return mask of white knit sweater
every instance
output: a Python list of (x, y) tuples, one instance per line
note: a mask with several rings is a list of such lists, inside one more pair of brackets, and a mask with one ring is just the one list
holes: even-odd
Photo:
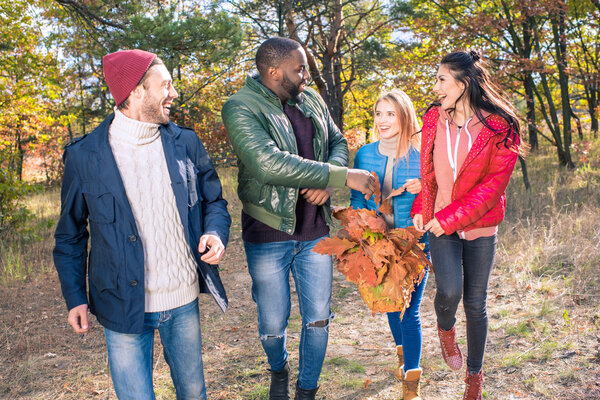
[(178, 212), (160, 136), (159, 125), (137, 121), (129, 118), (117, 110), (113, 121), (109, 129), (109, 141), (124, 184), (127, 197), (130, 203), (144, 250), (145, 280), (145, 312), (155, 312), (168, 310), (187, 304), (195, 299), (198, 294), (196, 264), (187, 242), (180, 216)]

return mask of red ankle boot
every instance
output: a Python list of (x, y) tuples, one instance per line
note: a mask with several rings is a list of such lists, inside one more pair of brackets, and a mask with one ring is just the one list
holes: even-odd
[(455, 333), (455, 329), (454, 325), (449, 331), (442, 330), (438, 324), (438, 336), (439, 336), (442, 353), (444, 360), (449, 367), (453, 370), (457, 370), (461, 369), (462, 365), (462, 355), (460, 350), (456, 341)]
[(463, 400), (482, 400), (482, 393), (483, 375), (481, 370), (479, 373), (473, 373), (467, 370), (465, 381), (466, 384), (464, 393)]

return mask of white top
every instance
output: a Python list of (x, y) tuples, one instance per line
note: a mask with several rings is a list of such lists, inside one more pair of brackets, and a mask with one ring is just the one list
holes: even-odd
[(109, 128), (109, 142), (115, 158), (135, 220), (144, 250), (145, 296), (145, 312), (155, 312), (168, 310), (187, 304), (195, 299), (198, 294), (196, 263), (189, 247), (177, 207), (165, 158), (158, 124), (146, 123), (131, 119), (116, 109), (114, 119)]

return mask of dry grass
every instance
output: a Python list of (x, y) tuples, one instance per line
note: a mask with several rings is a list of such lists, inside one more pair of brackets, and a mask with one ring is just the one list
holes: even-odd
[[(600, 143), (596, 143), (587, 158), (592, 161), (576, 171), (563, 171), (555, 166), (553, 152), (543, 150), (528, 159), (529, 174), (533, 186), (530, 192), (524, 191), (519, 167), (509, 187), (507, 218), (501, 226), (497, 259), (489, 291), (490, 332), (485, 364), (485, 399), (600, 399), (600, 188)], [(30, 197), (28, 206), (38, 216), (25, 234), (1, 238), (0, 252), (0, 399), (115, 399), (107, 367), (102, 330), (96, 325), (89, 334), (81, 337), (74, 335), (66, 323), (66, 312), (51, 259), (53, 225), (58, 213), (58, 190), (51, 190)], [(222, 315), (209, 297), (201, 296), (205, 369), (210, 399), (265, 399), (268, 387), (266, 361), (256, 334), (256, 311), (249, 292), (250, 285), (241, 241), (240, 204), (236, 194), (236, 170), (223, 168), (219, 172), (233, 220), (230, 245), (221, 268), (231, 305), (226, 315)], [(371, 316), (353, 287), (337, 271), (334, 275), (333, 307), (336, 317), (332, 324), (328, 354), (322, 375), (318, 399), (397, 399), (400, 392), (393, 378), (395, 363), (393, 344), (384, 315)], [(451, 372), (440, 359), (432, 301), (435, 291), (434, 279), (429, 280), (422, 306), (424, 341), (422, 365), (424, 369), (423, 399), (457, 399), (463, 397), (462, 373)], [(174, 395), (167, 367), (158, 342), (155, 349), (155, 386), (158, 399), (173, 399)], [(294, 305), (289, 332), (290, 360), (295, 371), (299, 336), (299, 316)], [(459, 312), (457, 328), (461, 346), (466, 353), (464, 316)], [(333, 196), (334, 204), (345, 205), (348, 201), (347, 190), (335, 190)]]

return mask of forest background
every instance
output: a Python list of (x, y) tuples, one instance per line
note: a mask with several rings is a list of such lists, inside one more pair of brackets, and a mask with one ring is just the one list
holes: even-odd
[[(219, 169), (234, 220), (232, 244), (239, 240), (239, 205), (235, 193), (235, 159), (220, 117), (221, 106), (254, 71), (253, 58), (258, 45), (269, 36), (286, 36), (300, 41), (306, 50), (314, 87), (318, 89), (353, 150), (372, 139), (372, 105), (381, 92), (398, 86), (414, 100), (419, 116), (435, 98), (432, 89), (438, 64), (443, 55), (458, 49), (480, 51), (492, 74), (516, 107), (522, 120), (522, 135), (532, 148), (529, 157), (520, 161), (508, 191), (507, 222), (502, 226), (496, 286), (509, 289), (511, 300), (501, 289), (492, 296), (498, 301), (499, 337), (517, 346), (489, 356), (501, 371), (486, 397), (499, 399), (502, 385), (513, 385), (510, 392), (519, 398), (561, 398), (561, 388), (577, 387), (583, 398), (600, 398), (599, 368), (600, 274), (600, 146), (598, 138), (600, 107), (600, 2), (596, 0), (211, 0), (0, 0), (0, 301), (2, 309), (0, 346), (6, 373), (0, 369), (0, 395), (46, 398), (43, 385), (54, 385), (52, 394), (71, 395), (83, 387), (66, 381), (77, 371), (77, 362), (55, 362), (58, 352), (48, 349), (61, 331), (72, 357), (78, 350), (67, 345), (72, 334), (65, 328), (66, 318), (43, 312), (57, 329), (52, 337), (49, 328), (35, 334), (30, 326), (39, 316), (28, 319), (20, 309), (32, 310), (23, 293), (51, 292), (57, 298), (34, 305), (64, 314), (50, 256), (53, 229), (58, 213), (57, 185), (62, 177), (62, 148), (73, 138), (88, 134), (115, 106), (102, 76), (101, 56), (120, 49), (139, 48), (158, 53), (170, 71), (179, 94), (171, 110), (172, 121), (195, 129)], [(392, 371), (363, 359), (339, 358), (329, 367), (350, 374), (349, 383), (332, 374), (329, 398), (363, 398), (382, 395), (372, 371)], [(225, 398), (260, 398), (266, 381), (246, 364), (240, 373), (253, 384), (221, 395)], [(354, 312), (361, 306), (354, 289), (339, 282), (334, 298), (347, 305), (337, 315)], [(244, 255), (231, 244), (224, 270), (244, 266)], [(110, 383), (94, 379), (84, 387), (96, 396), (110, 396)], [(556, 371), (542, 378), (525, 373), (529, 364), (537, 373), (540, 363), (554, 360)], [(34, 366), (47, 361), (66, 373), (36, 375)], [(432, 361), (432, 382), (447, 382), (443, 369)], [(446, 398), (443, 390), (432, 384), (427, 398)], [(334, 202), (347, 205), (347, 192), (334, 193)], [(238, 374), (219, 376), (223, 389)], [(368, 323), (385, 331), (379, 318)], [(250, 314), (247, 337), (254, 340)], [(460, 391), (460, 387), (449, 384), (447, 391)], [(390, 341), (374, 334), (372, 346), (379, 340)], [(240, 326), (230, 326), (226, 332), (235, 333)], [(576, 332), (578, 339), (564, 341)], [(350, 297), (358, 304), (347, 306)]]

